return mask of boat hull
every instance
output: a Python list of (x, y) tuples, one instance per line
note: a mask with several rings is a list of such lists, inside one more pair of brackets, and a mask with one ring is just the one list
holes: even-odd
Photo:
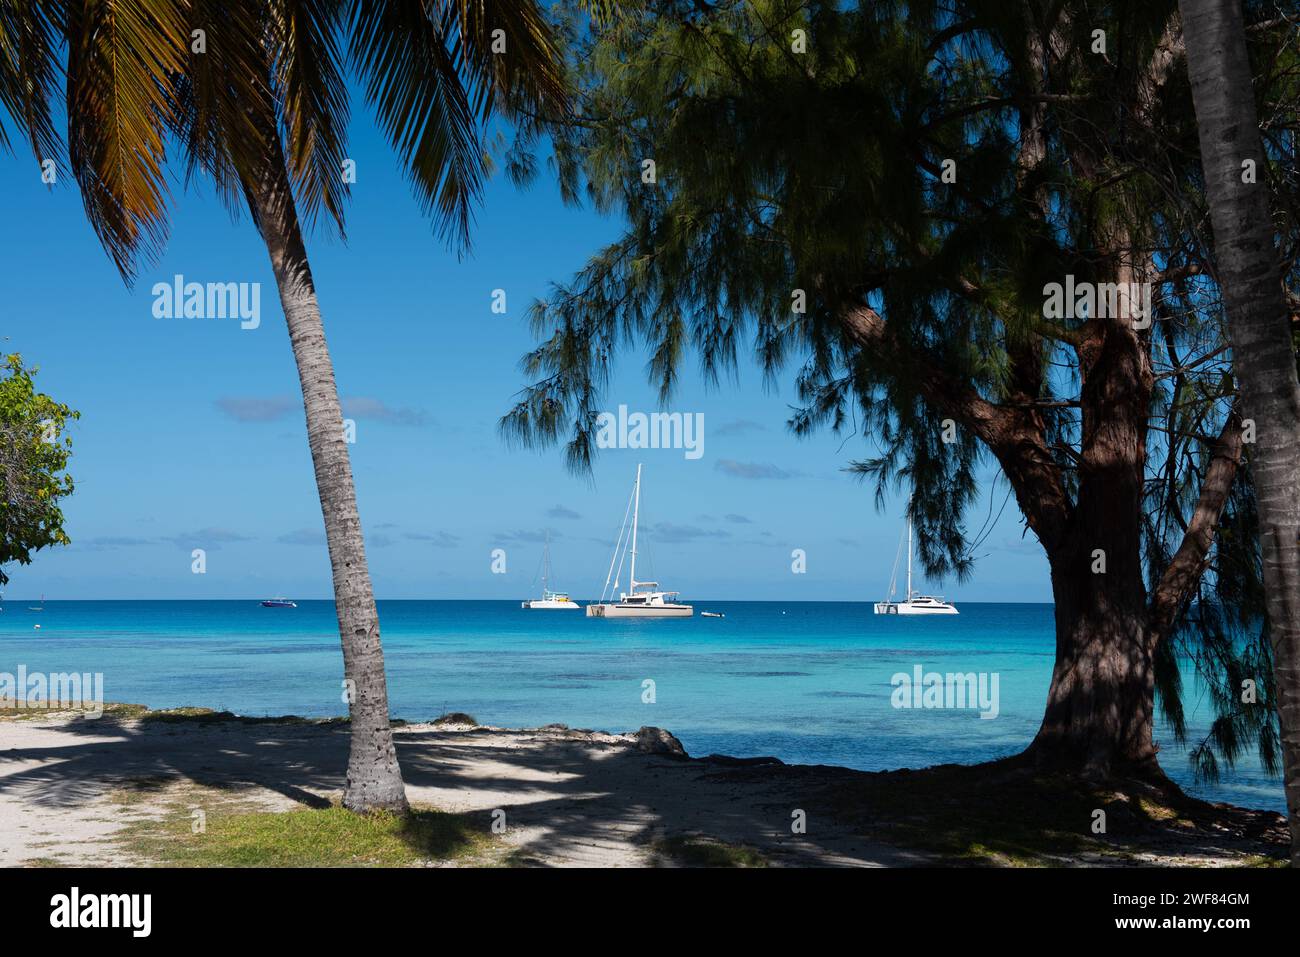
[(634, 605), (627, 605), (616, 603), (588, 604), (586, 611), (588, 617), (607, 618), (673, 618), (692, 617), (694, 606), (681, 604), (668, 604), (652, 606)]
[(875, 614), (899, 615), (908, 616), (953, 615), (959, 614), (956, 608), (949, 605), (937, 606), (922, 606), (893, 602), (882, 602), (875, 605)]
[(561, 601), (544, 599), (522, 601), (521, 608), (528, 610), (577, 610), (581, 607), (576, 602), (570, 601)]

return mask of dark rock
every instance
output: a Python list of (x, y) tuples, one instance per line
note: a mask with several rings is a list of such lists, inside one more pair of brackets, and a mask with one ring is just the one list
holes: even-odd
[(635, 742), (637, 749), (645, 753), (658, 754), (684, 758), (688, 756), (680, 741), (673, 735), (664, 729), (651, 726), (643, 726), (634, 735)]
[(768, 766), (785, 766), (785, 762), (773, 756), (739, 757), (717, 754), (711, 754), (704, 758), (704, 761), (731, 767)]

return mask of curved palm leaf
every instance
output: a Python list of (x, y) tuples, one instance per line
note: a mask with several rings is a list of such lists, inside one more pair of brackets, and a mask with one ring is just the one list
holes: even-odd
[[(61, 71), (57, 52), (58, 38), (62, 32), (59, 7), (25, 0), (8, 0), (0, 5), (0, 107), (23, 128), (28, 142), (38, 161), (54, 158), (63, 152), (49, 112), (53, 100)], [(11, 149), (11, 142), (4, 125), (0, 121), (0, 147)]]
[(468, 243), (471, 201), (479, 194), (489, 163), (459, 69), (460, 64), (449, 48), (455, 42), (456, 12), (446, 3), (427, 4), (416, 0), (371, 4), (356, 0), (350, 12), (350, 56), (352, 64), (365, 81), (366, 95), (375, 109), (380, 125), (401, 157), (424, 212), (431, 215), (440, 234), (463, 245)]
[(379, 5), (353, 0), (349, 14), (351, 62), (366, 81), (366, 92), (386, 133), (402, 158), (424, 210), (431, 214), (441, 234), (460, 244), (468, 245), (471, 205), (491, 168), (481, 129), (495, 111), (514, 116), (521, 110), (563, 112), (568, 105), (561, 57), (542, 9), (532, 0), (493, 3), (486, 0), (404, 0)]
[(348, 115), (348, 98), (340, 67), (339, 31), (343, 16), (343, 6), (333, 0), (280, 0), (269, 5), (268, 45), (274, 60), (272, 74), (291, 176), (300, 207), (309, 224), (314, 224), (322, 209), (333, 219), (341, 234), (344, 227), (344, 205), (349, 191), (343, 176)]
[(139, 257), (154, 258), (166, 239), (165, 131), (173, 113), (168, 91), (169, 78), (183, 68), (188, 39), (182, 6), (172, 2), (132, 0), (93, 0), (69, 4), (66, 27), (68, 64), (69, 159), (81, 191), (89, 221), (126, 281), (133, 279)]
[(275, 128), (267, 65), (265, 5), (227, 0), (189, 0), (186, 9), (190, 37), (202, 29), (206, 47), (200, 52), (192, 42), (184, 71), (173, 79), (175, 132), (185, 149), (188, 179), (201, 170), (211, 177), (222, 201), (235, 217), (245, 203), (245, 183), (253, 180), (268, 154), (267, 131)]
[(456, 7), (459, 22), (458, 51), (469, 74), (474, 105), (481, 119), (486, 120), (495, 109), (509, 114), (520, 108), (537, 111), (566, 109), (567, 100), (561, 58), (548, 23), (538, 5), (530, 1), (502, 3), (485, 0), (444, 0), (444, 5)]

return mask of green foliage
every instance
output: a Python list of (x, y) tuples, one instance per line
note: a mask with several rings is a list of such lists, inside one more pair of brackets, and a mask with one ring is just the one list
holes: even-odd
[[(563, 442), (568, 466), (584, 472), (592, 457), (597, 415), (621, 351), (644, 350), (648, 376), (666, 398), (691, 358), (711, 384), (735, 373), (740, 349), (751, 350), (769, 382), (793, 368), (802, 405), (788, 423), (798, 435), (823, 427), (863, 436), (875, 449), (849, 469), (874, 483), (878, 501), (890, 484), (910, 488), (920, 557), (930, 575), (969, 574), (980, 535), (965, 533), (978, 470), (994, 450), (965, 426), (947, 443), (935, 382), (958, 397), (948, 405), (1027, 410), (1070, 512), (1086, 487), (1116, 479), (1080, 471), (1111, 404), (1092, 369), (1107, 360), (1086, 317), (1048, 318), (1043, 286), (1072, 274), (1078, 282), (1112, 282), (1122, 257), (1157, 277), (1153, 328), (1138, 335), (1135, 362), (1150, 379), (1141, 474), (1117, 477), (1140, 488), (1143, 571), (1153, 592), (1189, 526), (1217, 435), (1232, 416), (1235, 388), (1213, 271), (1194, 116), (1184, 68), (1168, 51), (1176, 0), (1137, 4), (979, 1), (843, 4), (822, 0), (661, 0), (630, 5), (598, 29), (578, 10), (559, 11), (556, 30), (567, 40), (575, 116), (524, 125), (506, 157), (510, 174), (525, 181), (540, 168), (532, 152), (547, 145), (564, 196), (626, 217), (626, 231), (529, 311), (538, 346), (520, 361), (530, 383), (500, 424), (505, 437), (529, 446)], [(1238, 475), (1205, 571), (1155, 665), (1160, 706), (1176, 737), (1185, 736), (1180, 669), (1194, 666), (1209, 683), (1221, 718), (1211, 742), (1229, 762), (1252, 739), (1272, 767), (1276, 737), (1267, 642), (1261, 635), (1255, 522), (1247, 464)], [(1270, 162), (1267, 170), (1289, 285), (1300, 288), (1300, 176), (1294, 167), (1300, 62), (1285, 23), (1274, 20), (1251, 35)], [(890, 349), (849, 335), (845, 316), (868, 309), (888, 324)], [(1239, 716), (1233, 684), (1245, 673), (1260, 681), (1261, 705)], [(1270, 21), (1267, 4), (1251, 3), (1248, 21)], [(1092, 51), (1096, 29), (1106, 35), (1106, 53)], [(796, 289), (806, 294), (807, 312), (792, 309)], [(948, 160), (957, 161), (955, 183), (941, 177)], [(655, 182), (642, 179), (646, 160), (654, 160)]]
[(0, 586), (9, 580), (2, 567), (11, 561), (29, 565), (32, 553), (47, 546), (68, 544), (60, 501), (73, 492), (73, 479), (65, 471), (71, 452), (71, 440), (65, 433), (68, 422), (80, 414), (36, 390), (33, 379), (36, 369), (26, 367), (18, 353), (6, 356), (0, 374)]
[[(566, 195), (586, 192), (600, 210), (621, 210), (631, 223), (628, 233), (532, 310), (531, 321), (542, 343), (521, 365), (534, 383), (502, 423), (507, 435), (529, 444), (551, 441), (567, 431), (567, 461), (579, 470), (590, 462), (597, 405), (620, 347), (640, 342), (651, 356), (648, 371), (666, 396), (692, 347), (709, 381), (735, 371), (737, 350), (749, 343), (769, 379), (799, 361), (798, 391), (807, 404), (790, 423), (801, 434), (823, 425), (873, 436), (882, 453), (855, 468), (865, 476), (916, 486), (919, 553), (932, 573), (969, 571), (959, 520), (972, 499), (980, 446), (968, 432), (945, 444), (942, 420), (919, 397), (917, 383), (936, 366), (991, 398), (1006, 397), (1012, 350), (1033, 350), (1045, 364), (1070, 330), (1045, 330), (1041, 315), (1042, 283), (1067, 271), (1088, 275), (1087, 252), (1068, 243), (1069, 219), (1045, 223), (1028, 208), (1017, 182), (1015, 108), (1007, 101), (1020, 77), (1004, 57), (1025, 24), (991, 4), (989, 36), (970, 40), (975, 54), (935, 57), (933, 36), (946, 20), (927, 6), (848, 8), (832, 3), (768, 0), (714, 4), (659, 3), (586, 37), (579, 18), (567, 22), (582, 121), (554, 129), (556, 163)], [(840, 332), (837, 317), (855, 303), (877, 308), (914, 348), (906, 357), (857, 349)], [(937, 177), (945, 158), (961, 158), (957, 189), (940, 188)], [(656, 163), (657, 183), (647, 186), (638, 175), (646, 158)], [(792, 312), (794, 290), (807, 294), (807, 313)], [(796, 29), (807, 34), (807, 53), (790, 49)], [(1037, 174), (1044, 183), (1064, 173), (1051, 162)], [(960, 291), (977, 280), (978, 297)]]

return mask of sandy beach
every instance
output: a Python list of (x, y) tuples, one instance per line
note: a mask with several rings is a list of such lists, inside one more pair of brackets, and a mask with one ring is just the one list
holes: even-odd
[[(649, 863), (648, 845), (663, 835), (699, 834), (760, 849), (774, 864), (873, 866), (911, 863), (924, 858), (856, 838), (846, 829), (812, 817), (806, 835), (791, 834), (791, 813), (801, 805), (798, 789), (756, 779), (731, 765), (645, 752), (633, 736), (560, 729), (516, 730), (450, 725), (413, 724), (397, 729), (397, 742), (411, 803), (491, 818), (493, 810), (505, 810), (505, 840), (519, 850), (521, 863), (548, 866), (639, 866)], [(242, 800), (271, 811), (322, 804), (341, 792), (348, 749), (347, 726), (327, 723), (93, 721), (52, 716), (0, 723), (0, 864), (10, 866), (35, 861), (73, 865), (150, 863), (132, 859), (115, 846), (114, 834), (127, 823), (151, 812), (171, 789), (200, 788), (186, 799), (201, 807), (203, 788), (237, 789)], [(154, 800), (121, 802), (114, 795), (143, 783)]]
[[(395, 733), (411, 804), (467, 815), (489, 827), (495, 813), (505, 825), (494, 862), (526, 866), (638, 867), (666, 863), (655, 849), (668, 839), (697, 838), (751, 849), (770, 866), (902, 866), (945, 862), (941, 856), (870, 836), (890, 825), (882, 811), (870, 827), (844, 807), (869, 808), (876, 784), (889, 776), (829, 767), (788, 766), (760, 759), (692, 758), (678, 752), (675, 738), (654, 728), (624, 735), (559, 727), (519, 730), (444, 723), (402, 725)], [(241, 809), (274, 812), (327, 805), (342, 793), (349, 734), (345, 723), (202, 716), (171, 720), (165, 712), (142, 717), (30, 715), (0, 721), (0, 865), (140, 865), (156, 864), (118, 837), (176, 806), (194, 810), (235, 800)], [(1176, 833), (1151, 837), (1142, 848), (1111, 861), (1105, 854), (1061, 860), (1073, 864), (1241, 864), (1284, 845), (1279, 815), (1233, 809), (1242, 823), (1235, 833), (1220, 820), (1179, 840)], [(793, 834), (792, 823), (802, 810), (807, 832)]]

